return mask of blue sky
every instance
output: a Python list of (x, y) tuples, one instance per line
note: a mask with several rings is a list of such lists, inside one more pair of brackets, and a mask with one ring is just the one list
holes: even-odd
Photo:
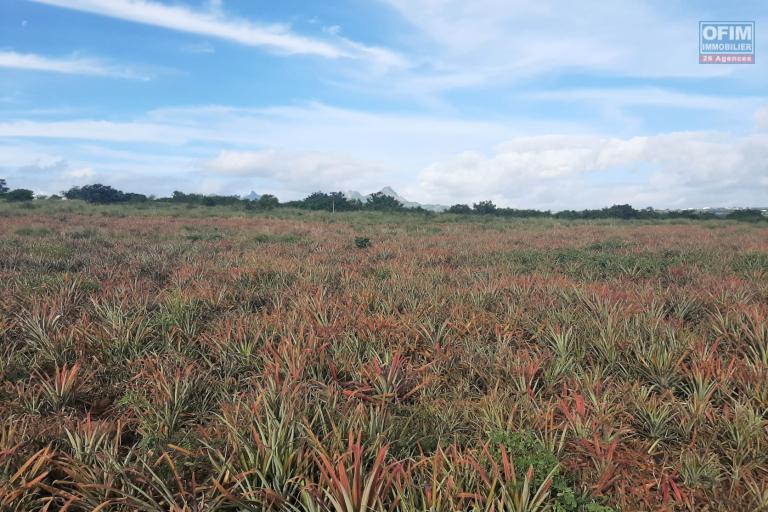
[[(766, 206), (768, 194), (768, 87), (762, 31), (768, 10), (765, 1), (515, 0), (184, 0), (1, 0), (0, 5), (0, 175), (12, 185), (47, 194), (96, 181), (127, 190), (164, 195), (174, 190), (243, 195), (251, 190), (293, 200), (316, 190), (377, 190), (388, 184), (413, 201), (448, 204), (491, 199), (504, 206), (561, 209), (630, 203), (638, 207)], [(698, 20), (755, 20), (756, 63), (752, 65), (698, 65)]]

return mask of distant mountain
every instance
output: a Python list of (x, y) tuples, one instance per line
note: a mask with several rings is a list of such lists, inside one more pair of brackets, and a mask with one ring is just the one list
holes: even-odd
[(382, 188), (379, 192), (385, 195), (393, 198), (400, 202), (403, 206), (409, 208), (414, 208), (422, 205), (418, 204), (420, 203), (410, 201), (399, 195), (395, 190), (388, 186)]
[(347, 199), (352, 200), (359, 200), (357, 201), (365, 202), (367, 197), (356, 191), (346, 191), (348, 192), (344, 192), (344, 195)]
[[(423, 204), (416, 202), (410, 201), (398, 194), (395, 190), (388, 186), (386, 186), (378, 192), (395, 199), (407, 208), (413, 208), (420, 207), (427, 210), (439, 212), (448, 208), (443, 205)], [(364, 195), (357, 191), (346, 191), (344, 194), (347, 199), (354, 200), (358, 200), (364, 203), (371, 194)]]
[(251, 191), (248, 195), (242, 196), (242, 199), (254, 201), (258, 200), (261, 196), (261, 195), (256, 193), (255, 191)]

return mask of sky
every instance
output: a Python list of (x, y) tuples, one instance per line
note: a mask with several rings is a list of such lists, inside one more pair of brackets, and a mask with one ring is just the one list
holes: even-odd
[[(298, 199), (316, 191), (354, 190), (368, 193), (389, 185), (408, 200), (446, 205), (491, 200), (500, 206), (557, 210), (629, 203), (636, 207), (673, 208), (768, 205), (768, 44), (768, 2), (703, 0), (205, 0), (0, 0), (0, 174), (12, 188), (28, 188), (45, 195), (87, 184), (103, 183), (128, 191), (165, 196), (175, 190), (212, 194), (272, 193), (282, 200)], [(698, 64), (700, 21), (755, 21), (755, 64)]]

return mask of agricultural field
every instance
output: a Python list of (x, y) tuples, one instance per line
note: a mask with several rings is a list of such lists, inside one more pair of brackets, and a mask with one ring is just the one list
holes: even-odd
[(510, 511), (764, 510), (768, 509), (768, 232), (766, 223), (704, 222), (578, 222), (362, 212), (333, 214), (282, 211), (278, 214), (199, 208), (94, 207), (71, 204), (46, 207), (2, 206), (0, 225), (0, 510), (283, 511)]

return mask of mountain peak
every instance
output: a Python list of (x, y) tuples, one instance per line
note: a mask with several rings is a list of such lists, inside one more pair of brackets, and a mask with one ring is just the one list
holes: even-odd
[(357, 191), (351, 190), (345, 192), (344, 191), (344, 195), (347, 199), (352, 200), (357, 200), (365, 203), (366, 197), (366, 196)]
[[(441, 205), (437, 205), (421, 204), (417, 202), (410, 201), (401, 196), (390, 186), (385, 186), (377, 192), (393, 198), (400, 202), (405, 208), (412, 208), (421, 207), (428, 210), (435, 211), (442, 211), (446, 209), (446, 207)], [(372, 194), (364, 195), (357, 191), (350, 190), (344, 193), (345, 197), (351, 200), (358, 200), (364, 203)]]
[(393, 197), (397, 198), (399, 197), (395, 190), (393, 189), (389, 186), (384, 186), (380, 191), (380, 193)]
[(403, 197), (398, 194), (393, 188), (389, 186), (385, 186), (378, 192), (386, 196), (392, 197), (393, 198), (400, 202), (403, 206), (408, 207), (415, 207), (420, 206), (419, 203), (409, 201)]

